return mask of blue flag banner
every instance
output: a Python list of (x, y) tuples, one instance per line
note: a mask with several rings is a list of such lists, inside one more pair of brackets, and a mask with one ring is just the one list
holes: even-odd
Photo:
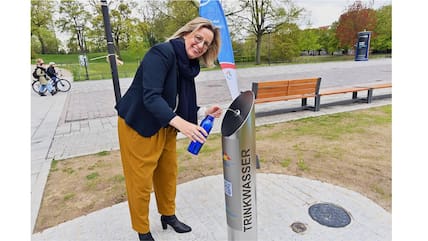
[(221, 67), (227, 82), (227, 84), (233, 100), (240, 94), (239, 92), (238, 83), (234, 58), (232, 45), (229, 33), (227, 22), (221, 5), (218, 0), (201, 0), (200, 5), (199, 12), (200, 16), (210, 20), (216, 26), (220, 29), (221, 35), (221, 47), (218, 58)]

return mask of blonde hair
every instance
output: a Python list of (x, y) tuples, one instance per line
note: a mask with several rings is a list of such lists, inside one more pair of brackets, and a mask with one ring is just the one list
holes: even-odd
[(39, 64), (44, 63), (43, 59), (39, 58), (37, 60), (36, 58), (36, 63)]
[(205, 66), (210, 67), (214, 67), (214, 61), (216, 60), (220, 50), (221, 40), (220, 33), (220, 29), (213, 24), (207, 19), (201, 17), (197, 17), (190, 21), (182, 27), (175, 32), (171, 37), (166, 40), (168, 41), (180, 37), (182, 37), (188, 34), (192, 34), (202, 28), (206, 28), (212, 31), (214, 36), (213, 35), (213, 40), (210, 46), (204, 54), (200, 58)]

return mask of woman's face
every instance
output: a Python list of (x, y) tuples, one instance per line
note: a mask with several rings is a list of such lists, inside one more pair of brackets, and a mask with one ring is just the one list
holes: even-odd
[(186, 52), (189, 59), (194, 59), (198, 58), (204, 54), (207, 51), (211, 44), (213, 40), (214, 35), (212, 31), (206, 28), (203, 27), (193, 33), (190, 33), (184, 36)]

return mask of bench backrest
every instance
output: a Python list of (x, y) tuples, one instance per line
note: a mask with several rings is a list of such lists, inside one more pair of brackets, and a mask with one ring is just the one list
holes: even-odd
[(280, 100), (284, 97), (292, 96), (301, 97), (312, 97), (318, 95), (319, 91), (321, 78), (309, 78), (307, 79), (281, 80), (274, 81), (256, 82), (252, 82), (252, 90), (255, 95), (256, 103), (271, 101)]

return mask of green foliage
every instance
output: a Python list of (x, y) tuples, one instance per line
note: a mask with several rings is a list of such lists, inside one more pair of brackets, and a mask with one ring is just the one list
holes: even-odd
[(287, 158), (288, 159), (285, 159), (280, 163), (282, 167), (286, 167), (285, 168), (289, 166), (291, 162), (291, 159)]
[(319, 33), (320, 33), (319, 40), (320, 47), (329, 53), (333, 53), (334, 51), (338, 50), (339, 46), (339, 44), (338, 40), (336, 36), (336, 30), (338, 22), (334, 22), (328, 29), (321, 29)]
[(58, 50), (58, 46), (59, 40), (56, 38), (54, 30), (53, 21), (52, 10), (54, 6), (54, 3), (50, 1), (42, 1), (32, 0), (31, 3), (31, 50), (32, 56), (36, 53), (56, 53)]
[[(304, 9), (298, 7), (291, 1), (281, 1), (263, 0), (251, 1), (241, 0), (237, 10), (235, 5), (225, 10), (228, 20), (236, 62), (256, 62), (256, 64), (266, 63), (303, 61), (301, 62), (315, 62), (311, 59), (298, 57), (302, 50), (325, 50), (329, 53), (336, 51), (341, 47), (346, 49), (352, 47), (356, 39), (356, 32), (366, 29), (373, 31), (371, 49), (383, 51), (392, 49), (391, 24), (391, 4), (375, 11), (357, 1), (349, 7), (337, 22), (333, 22), (329, 29), (309, 29), (301, 30), (295, 23), (302, 18)], [(31, 17), (31, 59), (44, 56), (45, 61), (53, 61), (72, 72), (76, 80), (86, 80), (86, 70), (78, 64), (78, 55), (49, 56), (45, 54), (64, 52), (66, 48), (71, 53), (80, 53), (77, 37), (76, 25), (82, 25), (86, 49), (88, 53), (89, 64), (88, 68), (90, 80), (111, 78), (111, 72), (105, 58), (90, 60), (93, 58), (107, 55), (103, 20), (100, 5), (93, 2), (86, 2), (71, 0), (62, 0), (44, 1), (32, 0)], [(164, 41), (187, 22), (198, 15), (198, 1), (151, 0), (143, 1), (116, 1), (109, 1), (110, 19), (116, 52), (125, 63), (122, 67), (118, 65), (120, 78), (133, 77), (140, 61), (149, 48), (155, 44)], [(69, 39), (62, 43), (55, 37), (54, 28), (69, 35)], [(52, 16), (53, 9), (60, 14)], [(326, 61), (328, 57), (314, 61)], [(243, 32), (251, 34), (245, 36)], [(224, 2), (224, 7), (229, 4)], [(345, 35), (347, 40), (342, 40)]]
[(77, 194), (73, 193), (68, 193), (64, 195), (63, 200), (66, 201), (70, 200)]
[[(256, 48), (256, 44), (255, 39), (254, 37), (250, 37), (245, 40), (246, 41), (241, 42), (236, 41), (232, 41), (232, 44), (234, 52), (235, 61), (238, 62), (251, 62), (255, 61), (255, 57), (254, 52)], [(274, 45), (273, 43), (272, 46)]]
[(110, 151), (102, 151), (100, 152), (99, 152), (95, 155), (100, 156), (105, 156), (110, 155)]
[[(80, 51), (80, 45), (82, 49), (88, 49), (83, 46), (86, 46), (88, 42), (92, 42), (87, 37), (87, 32), (89, 28), (88, 23), (92, 17), (92, 16), (85, 8), (84, 2), (72, 0), (61, 0), (59, 4), (59, 16), (55, 23), (60, 32), (70, 34), (70, 38), (68, 42), (69, 43), (65, 43), (68, 49), (74, 53)], [(78, 32), (78, 28), (83, 34), (79, 39), (77, 35)], [(77, 42), (82, 41), (82, 46)]]
[(296, 24), (283, 24), (274, 35), (273, 44), (273, 49), (271, 52), (272, 59), (290, 62), (294, 58), (300, 56), (300, 51), (298, 43), (299, 43), (300, 32)]
[(299, 48), (301, 51), (308, 50), (317, 50), (321, 48), (321, 46), (319, 43), (320, 34), (320, 30), (316, 29), (306, 29), (302, 31), (301, 32), (299, 38), (298, 44)]
[(72, 35), (75, 35), (77, 30), (76, 29), (77, 26), (83, 26), (88, 22), (92, 15), (86, 10), (84, 5), (82, 1), (68, 0), (61, 0), (59, 4), (59, 14), (60, 12), (59, 18), (56, 22), (56, 24), (59, 28), (61, 32), (71, 32)]
[(297, 163), (298, 168), (302, 171), (310, 170), (309, 169), (309, 167), (307, 163), (303, 160), (298, 160)]
[(168, 0), (166, 5), (167, 9), (168, 17), (164, 23), (166, 36), (164, 37), (169, 37), (188, 22), (199, 15), (198, 12), (198, 8), (193, 1), (182, 1)]
[(371, 43), (371, 48), (377, 50), (382, 51), (391, 50), (392, 48), (392, 5), (388, 5), (383, 7), (376, 11), (377, 21), (377, 23)]
[(137, 4), (133, 1), (129, 1), (123, 2), (121, 1), (116, 8), (110, 10), (110, 16), (112, 32), (114, 37), (113, 39), (115, 44), (116, 54), (120, 56), (122, 48), (125, 49), (129, 46), (129, 40), (131, 35), (136, 35), (135, 30), (134, 32), (135, 27), (139, 21), (138, 19), (132, 16), (132, 10), (136, 8)]
[(96, 179), (99, 175), (99, 173), (98, 172), (94, 172), (86, 176), (87, 181), (88, 180), (91, 180)]
[(134, 60), (141, 60), (144, 55), (151, 46), (149, 41), (153, 41), (153, 44), (157, 43), (150, 36), (149, 24), (141, 22), (135, 26), (136, 30), (135, 31), (139, 33), (143, 33), (143, 36), (138, 35), (140, 34), (131, 35), (129, 40), (129, 44), (127, 49), (127, 53), (124, 53), (124, 51), (122, 51), (120, 57), (123, 59), (129, 59), (129, 57), (124, 54), (131, 53), (135, 56), (139, 56)]
[[(239, 19), (243, 20), (243, 26), (254, 37), (256, 42), (255, 55), (257, 65), (261, 63), (261, 57), (263, 37), (264, 35), (276, 32), (283, 27), (283, 25), (287, 26), (285, 29), (296, 22), (304, 9), (298, 7), (291, 1), (278, 1), (280, 2), (269, 0), (258, 0), (256, 1), (241, 1), (244, 7), (243, 13), (247, 15)], [(294, 52), (295, 48), (289, 48), (294, 46), (297, 42), (290, 46), (290, 41), (284, 44), (285, 46), (280, 46), (279, 49), (288, 48), (288, 53), (283, 57), (291, 58), (296, 56), (291, 56)]]
[[(300, 8), (292, 1), (284, 1), (262, 0), (252, 1), (240, 0), (238, 6), (222, 2), (229, 24), (229, 30), (232, 38), (236, 62), (244, 61), (249, 62), (289, 62), (294, 61), (300, 54), (300, 50), (316, 50), (323, 49), (330, 53), (339, 49), (339, 39), (345, 49), (353, 46), (356, 36), (356, 31), (369, 30), (374, 32), (371, 45), (373, 50), (388, 50), (392, 49), (391, 32), (391, 5), (383, 7), (377, 11), (368, 8), (357, 1), (348, 8), (338, 21), (333, 23), (329, 29), (310, 29), (300, 30), (296, 24), (298, 20), (302, 20), (304, 8)], [(155, 44), (164, 41), (187, 22), (198, 15), (198, 1), (153, 0), (141, 1), (127, 1), (114, 0), (108, 1), (112, 30), (116, 52), (126, 64), (121, 67), (123, 72), (119, 72), (119, 77), (132, 77), (139, 63), (148, 49)], [(78, 42), (76, 26), (83, 26), (83, 32), (85, 45), (89, 58), (105, 55), (106, 47), (103, 18), (100, 5), (92, 1), (59, 0), (47, 1), (32, 0), (31, 15), (31, 58), (34, 59), (49, 53), (58, 53), (67, 50), (71, 53), (80, 53), (80, 48)], [(105, 59), (89, 60), (89, 79), (110, 78), (110, 70), (104, 65), (98, 66), (97, 64), (105, 63)], [(85, 69), (77, 65), (66, 67), (72, 71), (77, 80), (86, 79)], [(68, 34), (69, 39), (62, 43), (57, 39), (54, 29), (58, 30), (62, 33)], [(77, 64), (77, 57), (73, 59), (51, 60), (59, 63), (68, 64)], [(377, 22), (375, 30), (373, 25), (377, 17)], [(343, 36), (348, 36), (344, 43)], [(59, 14), (53, 15), (56, 10)]]
[(58, 160), (53, 159), (51, 163), (51, 172), (58, 171), (58, 166), (57, 168)]

